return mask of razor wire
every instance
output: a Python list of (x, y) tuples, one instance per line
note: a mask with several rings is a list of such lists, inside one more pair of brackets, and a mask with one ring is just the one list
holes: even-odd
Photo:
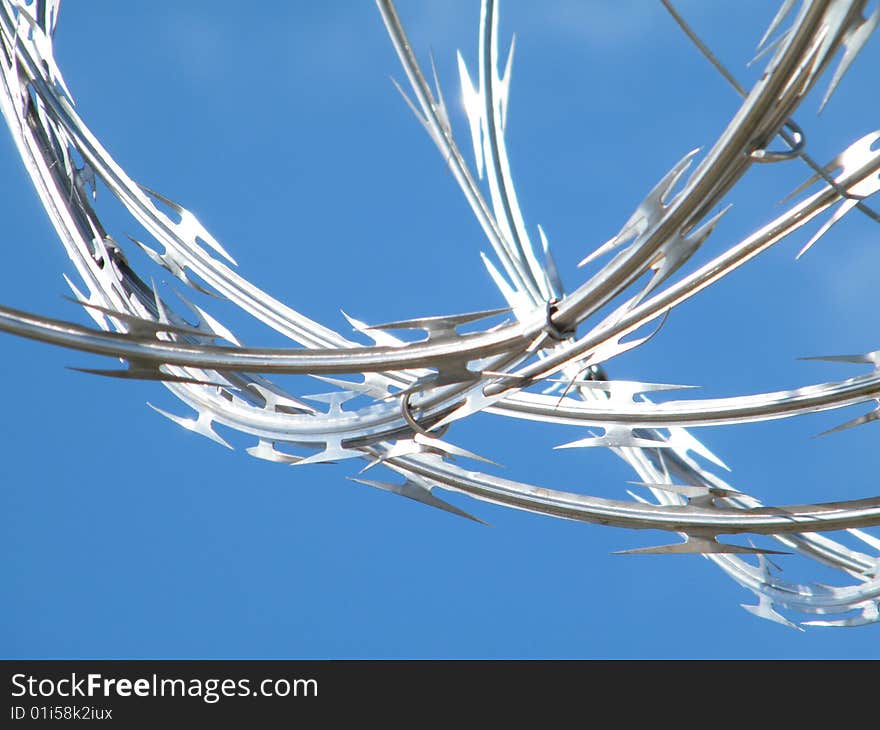
[[(482, 259), (510, 309), (427, 317), (370, 325), (348, 318), (365, 343), (353, 341), (284, 304), (236, 272), (236, 261), (190, 210), (129, 177), (77, 112), (52, 48), (61, 0), (4, 0), (0, 5), (0, 106), (21, 159), (80, 280), (67, 279), (74, 296), (93, 320), (93, 328), (0, 306), (0, 331), (123, 360), (122, 369), (89, 370), (102, 375), (160, 381), (196, 415), (188, 418), (157, 409), (180, 425), (229, 447), (214, 425), (228, 427), (256, 440), (247, 452), (256, 458), (296, 465), (355, 459), (395, 472), (403, 481), (354, 480), (477, 520), (434, 492), (439, 489), (542, 515), (633, 529), (659, 529), (677, 534), (682, 541), (628, 552), (702, 553), (758, 599), (753, 614), (796, 627), (781, 611), (805, 616), (810, 625), (857, 625), (877, 621), (880, 592), (880, 539), (867, 530), (880, 524), (880, 498), (770, 507), (728, 483), (694, 457), (725, 465), (686, 429), (778, 419), (872, 402), (875, 409), (839, 429), (880, 419), (880, 360), (877, 352), (829, 358), (871, 366), (871, 372), (844, 380), (734, 398), (650, 400), (682, 386), (609, 379), (613, 359), (652, 338), (637, 333), (660, 325), (667, 313), (824, 213), (834, 210), (804, 251), (853, 209), (878, 220), (866, 201), (880, 189), (880, 131), (864, 136), (822, 167), (806, 155), (806, 134), (792, 116), (826, 72), (831, 72), (823, 107), (880, 20), (880, 8), (867, 15), (865, 0), (803, 0), (785, 0), (761, 42), (766, 70), (750, 91), (732, 81), (743, 102), (708, 152), (690, 151), (652, 188), (617, 235), (585, 257), (583, 264), (609, 259), (585, 282), (567, 293), (542, 228), (537, 248), (526, 226), (512, 176), (505, 138), (514, 44), (501, 65), (498, 1), (482, 0), (475, 75), (459, 52), (457, 63), (474, 163), (465, 162), (431, 58), (431, 85), (391, 0), (376, 2), (407, 79), (398, 89), (443, 157), (495, 254)], [(532, 485), (457, 466), (453, 458), (493, 462), (449, 440), (445, 432), (456, 422), (478, 412), (601, 430), (559, 448), (607, 447), (634, 469), (646, 494), (617, 501)], [(819, 189), (691, 273), (673, 278), (720, 226), (725, 198), (751, 166), (798, 158), (805, 160)], [(124, 249), (130, 244), (196, 292), (219, 296), (296, 343), (294, 348), (249, 348), (204, 307), (176, 293), (177, 305), (130, 265)], [(742, 534), (771, 536), (786, 550), (840, 571), (852, 583), (835, 587), (785, 582), (767, 555), (779, 551), (717, 539)], [(94, 198), (99, 185), (123, 205), (150, 237), (121, 244), (103, 224)], [(292, 394), (268, 378), (280, 374), (314, 375), (331, 388), (320, 394)], [(730, 77), (669, 2), (662, 2), (702, 52)], [(396, 332), (421, 330), (425, 338), (412, 342)], [(459, 328), (488, 320), (493, 323), (463, 334)], [(788, 149), (769, 149), (777, 135)], [(622, 294), (626, 301), (604, 312)]]

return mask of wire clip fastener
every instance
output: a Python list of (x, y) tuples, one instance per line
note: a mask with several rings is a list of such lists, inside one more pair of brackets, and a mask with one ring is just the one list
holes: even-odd
[(556, 307), (559, 302), (558, 298), (550, 298), (546, 304), (546, 313), (545, 322), (543, 330), (550, 338), (558, 342), (563, 342), (574, 337), (577, 331), (573, 328), (565, 331), (559, 329), (552, 319), (553, 315), (556, 311)]

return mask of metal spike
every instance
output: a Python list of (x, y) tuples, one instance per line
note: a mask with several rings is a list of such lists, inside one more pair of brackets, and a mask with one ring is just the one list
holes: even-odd
[(501, 464), (468, 450), (448, 442), (435, 437), (420, 433), (416, 433), (412, 439), (425, 450), (436, 453), (471, 459), (492, 465), (501, 468)]
[(155, 320), (148, 319), (120, 311), (84, 300), (64, 296), (65, 299), (86, 308), (97, 311), (127, 324), (129, 334), (139, 337), (152, 337), (160, 332), (193, 335), (204, 337), (205, 333), (197, 329)]
[(348, 389), (343, 391), (334, 391), (326, 393), (303, 395), (302, 398), (313, 402), (324, 403), (328, 405), (328, 414), (343, 413), (342, 404), (359, 396), (362, 394)]
[(361, 451), (341, 447), (341, 438), (331, 442), (327, 442), (323, 450), (310, 456), (301, 459), (294, 464), (297, 466), (318, 463), (331, 463), (352, 458), (364, 457)]
[(877, 400), (878, 405), (872, 411), (868, 413), (846, 422), (838, 426), (819, 433), (817, 437), (822, 436), (841, 431), (878, 420), (880, 417), (880, 400)]
[(264, 439), (260, 439), (257, 445), (246, 448), (246, 452), (252, 456), (259, 459), (277, 463), (284, 463), (288, 464), (297, 463), (301, 460), (301, 457), (282, 452), (276, 449), (273, 442)]
[(390, 446), (386, 446), (382, 454), (369, 462), (358, 472), (362, 474), (378, 465), (385, 463), (390, 459), (424, 453), (425, 451), (414, 439), (410, 438), (395, 440)]
[(841, 355), (819, 356), (814, 356), (798, 358), (800, 360), (810, 361), (813, 360), (818, 361), (841, 362), (857, 364), (870, 364), (876, 367), (880, 366), (880, 350), (867, 353), (855, 355)]
[(427, 334), (427, 340), (437, 340), (443, 338), (450, 338), (459, 336), (456, 330), (459, 326), (472, 322), (510, 312), (509, 308), (496, 309), (455, 315), (444, 315), (410, 319), (369, 326), (369, 330), (394, 330), (398, 329), (409, 330), (424, 330)]
[(510, 86), (512, 71), (512, 65), (516, 44), (516, 35), (515, 32), (512, 36), (504, 71), (499, 80), (499, 85), (500, 91), (498, 100), (500, 117), (500, 125), (502, 130), (506, 129), (507, 119), (507, 110), (510, 94)]
[(871, 547), (875, 550), (880, 551), (880, 538), (877, 537), (860, 529), (853, 528), (847, 531)]
[(198, 319), (197, 327), (201, 335), (210, 337), (211, 339), (222, 338), (239, 347), (243, 346), (242, 341), (233, 334), (231, 330), (201, 307), (192, 302), (176, 290), (173, 290), (175, 294), (183, 303)]
[(685, 429), (681, 427), (669, 427), (668, 430), (670, 432), (669, 445), (678, 453), (686, 455), (689, 451), (699, 455), (725, 470), (730, 472), (731, 470), (729, 466), (689, 432)]
[(475, 394), (469, 394), (463, 403), (443, 418), (436, 424), (432, 428), (437, 431), (457, 420), (464, 418), (475, 413), (479, 412), (496, 403), (504, 397), (504, 392), (490, 396), (486, 396), (481, 389)]
[(181, 262), (173, 252), (160, 253), (132, 236), (128, 234), (128, 238), (137, 245), (157, 264), (166, 270), (181, 281), (202, 293), (216, 298), (220, 298), (218, 294), (209, 290), (196, 282), (189, 277), (186, 271), (186, 266), (185, 262)]
[(296, 413), (318, 414), (318, 410), (298, 399), (293, 398), (281, 391), (275, 389), (269, 384), (263, 384), (254, 382), (250, 382), (246, 386), (248, 390), (254, 393), (264, 401), (264, 406), (267, 410), (279, 412), (292, 411)]
[(311, 376), (316, 379), (342, 389), (368, 396), (380, 400), (384, 400), (397, 395), (390, 392), (387, 380), (378, 376), (374, 373), (365, 373), (363, 382), (354, 382), (332, 377), (315, 375)]
[(718, 542), (714, 537), (709, 537), (686, 535), (684, 542), (618, 551), (614, 551), (614, 555), (659, 554), (754, 554), (758, 553), (785, 554), (775, 551)]
[(711, 234), (721, 219), (732, 206), (728, 205), (697, 229), (685, 236), (679, 234), (666, 241), (661, 247), (658, 254), (662, 257), (659, 264), (655, 264), (656, 272), (642, 294), (643, 297), (667, 279), (686, 263), (703, 244)]
[(83, 197), (89, 197), (90, 192), (92, 200), (96, 200), (96, 181), (94, 169), (88, 163), (84, 163), (83, 167), (79, 168), (74, 171), (74, 186)]
[(410, 98), (403, 88), (395, 78), (391, 76), (391, 81), (410, 109), (435, 143), (439, 145), (439, 141), (435, 138), (435, 132), (428, 121), (424, 116), (421, 111)]
[(492, 279), (495, 285), (499, 290), (517, 319), (522, 322), (534, 313), (534, 307), (525, 292), (512, 287), (484, 252), (480, 252), (480, 256)]
[[(848, 177), (880, 156), (880, 149), (872, 149), (880, 139), (880, 130), (875, 130), (863, 136), (840, 153), (831, 164), (839, 165), (842, 169), (842, 177)], [(849, 192), (855, 195), (866, 196), (878, 191), (876, 176), (872, 180), (863, 181), (850, 188)]]
[[(534, 383), (534, 379), (529, 377), (512, 374), (499, 371), (487, 370), (483, 370), (479, 373), (484, 376), (488, 375), (503, 381), (507, 381), (509, 386), (509, 387), (524, 388)], [(563, 382), (561, 381), (552, 381), (555, 382)]]
[[(76, 300), (80, 302), (86, 301), (98, 304), (99, 300), (94, 297), (87, 297), (73, 282), (67, 274), (62, 274), (65, 281), (73, 293)], [(106, 331), (110, 329), (109, 324), (103, 315), (91, 308), (87, 308), (86, 312), (96, 324), (100, 328)]]
[(825, 16), (825, 22), (798, 66), (787, 83), (782, 88), (779, 98), (783, 98), (790, 93), (802, 95), (810, 88), (819, 73), (823, 68), (829, 52), (835, 47), (834, 43), (837, 36), (836, 30), (840, 30), (840, 24), (843, 19), (845, 11), (839, 3), (832, 3), (831, 7)]
[(849, 212), (858, 205), (858, 200), (852, 199), (848, 199), (843, 201), (832, 216), (813, 236), (801, 249), (795, 259), (800, 259), (830, 228), (838, 222)]
[(777, 612), (773, 607), (772, 601), (766, 595), (758, 594), (758, 605), (741, 604), (742, 608), (756, 616), (769, 620), (800, 631), (805, 631), (802, 627), (792, 622)]
[(484, 171), (484, 160), (482, 152), (482, 128), (483, 106), (483, 92), (476, 89), (467, 70), (467, 66), (460, 51), (456, 54), (464, 107), (468, 121), (474, 150), (475, 166), (478, 178), (482, 179)]
[(188, 384), (216, 387), (225, 387), (224, 383), (206, 380), (199, 378), (182, 375), (177, 375), (166, 372), (151, 363), (132, 364), (122, 369), (103, 369), (68, 366), (67, 369), (88, 374), (121, 379), (142, 380)]
[(830, 585), (825, 583), (817, 582), (811, 584), (814, 589), (816, 594), (839, 596), (841, 592), (840, 587)]
[(731, 489), (724, 489), (702, 485), (698, 486), (694, 485), (684, 485), (653, 482), (648, 482), (630, 481), (629, 484), (640, 486), (651, 489), (657, 489), (674, 493), (687, 497), (690, 499), (711, 496), (723, 498), (723, 497), (742, 496), (742, 492)]
[(632, 239), (637, 238), (654, 225), (661, 217), (669, 202), (668, 197), (685, 171), (689, 168), (695, 155), (699, 153), (700, 147), (690, 151), (674, 165), (655, 186), (638, 206), (636, 210), (617, 235), (598, 248), (578, 263), (579, 268), (607, 253)]
[(542, 227), (538, 224), (537, 228), (542, 246), (544, 257), (547, 281), (551, 290), (556, 297), (560, 297), (564, 294), (565, 290), (555, 259), (552, 254), (546, 235)]
[(238, 265), (236, 261), (214, 237), (203, 227), (194, 214), (184, 207), (161, 194), (141, 184), (140, 189), (153, 198), (162, 202), (180, 216), (181, 220), (175, 227), (182, 230), (188, 235), (180, 237), (189, 240), (195, 245), (196, 238), (200, 238), (211, 248), (234, 266)]
[(630, 496), (634, 500), (642, 504), (648, 505), (652, 504), (649, 500), (642, 496), (636, 493), (631, 490), (626, 490), (626, 494)]
[(387, 447), (384, 453), (367, 464), (360, 473), (364, 472), (390, 459), (417, 454), (426, 454), (438, 456), (442, 459), (448, 456), (468, 458), (490, 464), (500, 468), (502, 466), (496, 462), (450, 443), (421, 433), (415, 433), (413, 437), (408, 439), (402, 439), (395, 441), (393, 445)]
[[(37, 20), (32, 17), (22, 3), (17, 4), (19, 19), (24, 19), (30, 26), (33, 42), (45, 49), (41, 55), (41, 59), (45, 65), (38, 68), (42, 78), (46, 79), (52, 86), (56, 86), (66, 95), (69, 100), (73, 98), (63, 78), (51, 52), (51, 40), (49, 35)], [(16, 37), (20, 29), (16, 25)]]
[(164, 410), (148, 402), (148, 406), (161, 415), (166, 417), (175, 423), (184, 428), (204, 436), (230, 449), (234, 448), (212, 429), (213, 419), (207, 412), (200, 413), (196, 419), (181, 417)]
[(141, 241), (130, 234), (126, 234), (130, 241), (131, 241), (135, 244), (157, 264), (167, 269), (169, 265), (164, 261), (163, 255), (158, 252), (154, 249)]
[(347, 477), (349, 480), (408, 498), (421, 503), (450, 513), (487, 526), (486, 522), (433, 495), (431, 487), (410, 477), (402, 484), (397, 484), (351, 477)]
[(491, 260), (482, 250), (480, 256), (494, 283), (510, 306), (513, 307), (513, 303), (516, 295), (516, 293)]
[(781, 34), (771, 42), (762, 48), (746, 63), (746, 67), (750, 68), (757, 62), (777, 49), (780, 45), (786, 41), (790, 34), (790, 29)]
[(436, 102), (434, 106), (442, 127), (447, 134), (451, 136), (452, 131), (447, 109), (440, 84), (434, 56), (433, 51), (429, 53), (430, 62), (436, 93)]
[(556, 382), (569, 384), (573, 387), (594, 391), (608, 392), (612, 399), (622, 401), (633, 402), (637, 394), (644, 393), (694, 389), (700, 388), (702, 386), (672, 384), (648, 383), (636, 381), (614, 380), (594, 380), (582, 378), (574, 379), (554, 379), (550, 382)]
[[(192, 329), (182, 318), (178, 317), (178, 323), (172, 323), (169, 317), (168, 311), (159, 293), (157, 284), (154, 278), (151, 277), (151, 287), (153, 295), (153, 302), (156, 309), (156, 314), (158, 321), (164, 324), (175, 324)], [(200, 337), (204, 337), (204, 333), (196, 331)]]
[[(780, 565), (769, 558), (763, 553), (757, 554), (758, 568), (761, 574), (762, 580), (765, 582), (769, 582), (772, 578), (770, 571), (771, 566), (778, 572), (784, 572)], [(749, 544), (755, 547), (754, 543), (750, 537)]]
[(626, 242), (638, 236), (647, 229), (646, 219), (644, 215), (637, 216), (634, 214), (621, 229), (616, 235), (601, 245), (579, 262), (577, 266), (582, 267), (611, 251)]
[[(819, 173), (815, 173), (794, 189), (783, 197), (779, 202), (780, 204), (788, 202), (823, 178)], [(831, 173), (841, 165), (832, 162), (821, 168), (829, 177)]]
[(450, 385), (471, 382), (479, 379), (480, 373), (469, 369), (467, 365), (467, 360), (463, 359), (455, 361), (449, 361), (437, 366), (438, 371), (431, 381), (432, 386)]
[[(880, 150), (872, 150), (872, 146), (880, 139), (880, 131), (875, 131), (861, 137), (837, 155), (821, 169), (828, 175), (839, 170), (836, 180), (841, 181), (856, 174), (859, 170), (867, 165), (880, 154)], [(849, 188), (844, 193), (853, 198), (861, 200), (877, 192), (880, 187), (876, 178), (869, 176)], [(822, 177), (817, 173), (812, 176), (786, 196), (782, 202), (787, 201), (805, 190)]]
[(672, 445), (666, 440), (647, 438), (635, 435), (634, 429), (620, 425), (610, 425), (604, 428), (604, 435), (585, 438), (562, 444), (552, 447), (558, 449), (603, 447), (618, 448), (626, 447), (637, 448), (667, 448)]
[(371, 328), (365, 323), (352, 317), (342, 310), (340, 310), (345, 318), (353, 328), (356, 331), (372, 339), (375, 344), (379, 346), (386, 346), (395, 347), (405, 343), (404, 341), (389, 333)]
[(880, 22), (880, 6), (877, 6), (867, 20), (860, 16), (847, 30), (843, 38), (844, 53), (835, 71), (825, 95), (820, 105), (819, 112), (821, 113), (830, 99), (845, 74)]
[(789, 14), (794, 6), (796, 0), (783, 0), (782, 4), (759, 42), (757, 48), (761, 49), (770, 37), (782, 23)]

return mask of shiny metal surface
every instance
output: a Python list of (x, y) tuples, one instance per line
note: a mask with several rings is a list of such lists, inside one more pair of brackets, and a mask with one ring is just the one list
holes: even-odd
[[(358, 477), (354, 481), (480, 521), (433, 494), (438, 487), (480, 500), (553, 517), (632, 529), (658, 529), (679, 534), (683, 541), (628, 552), (703, 553), (759, 601), (746, 609), (761, 617), (795, 627), (779, 610), (808, 615), (810, 625), (851, 626), (879, 620), (880, 540), (866, 529), (880, 525), (880, 498), (770, 508), (728, 484), (692, 456), (726, 466), (685, 428), (750, 423), (868, 403), (875, 409), (840, 428), (875, 420), (880, 399), (880, 369), (873, 354), (853, 358), (873, 370), (847, 380), (737, 397), (648, 401), (675, 386), (607, 380), (605, 363), (651, 338), (626, 339), (837, 205), (804, 252), (851, 210), (873, 213), (865, 201), (880, 190), (880, 132), (869, 133), (821, 169), (807, 155), (809, 133), (791, 118), (810, 91), (829, 73), (823, 107), (880, 21), (880, 9), (865, 17), (865, 0), (803, 0), (785, 0), (761, 43), (769, 61), (752, 90), (741, 88), (667, 1), (662, 1), (696, 45), (741, 93), (742, 104), (705, 154), (692, 149), (651, 190), (615, 236), (583, 259), (582, 264), (611, 260), (567, 294), (543, 230), (538, 228), (540, 251), (529, 234), (513, 180), (505, 139), (515, 46), (501, 53), (497, 0), (482, 0), (475, 74), (459, 52), (458, 71), (474, 162), (472, 171), (460, 150), (432, 60), (433, 89), (417, 59), (393, 2), (376, 1), (410, 88), (397, 87), (440, 152), (490, 244), (495, 260), (483, 260), (510, 309), (436, 316), (375, 325), (348, 319), (370, 346), (351, 340), (289, 307), (235, 272), (236, 261), (191, 211), (161, 194), (136, 183), (103, 146), (76, 109), (53, 54), (52, 41), (60, 1), (1, 0), (0, 5), (0, 107), (26, 169), (80, 280), (67, 282), (96, 328), (0, 307), (0, 331), (123, 360), (126, 367), (90, 372), (160, 381), (194, 413), (190, 418), (155, 409), (181, 426), (228, 447), (213, 426), (219, 423), (255, 438), (250, 456), (291, 466), (357, 458), (403, 476), (402, 484)], [(547, 423), (601, 426), (605, 434), (575, 439), (563, 447), (603, 446), (630, 464), (653, 501), (634, 491), (627, 502), (531, 485), (450, 464), (452, 457), (494, 463), (448, 440), (446, 431), (454, 422), (481, 411)], [(774, 164), (801, 157), (813, 168), (819, 189), (693, 272), (674, 278), (711, 236), (718, 241), (726, 196), (754, 163)], [(150, 236), (130, 243), (195, 291), (219, 295), (294, 342), (291, 348), (244, 348), (224, 324), (195, 302), (177, 312), (128, 265), (123, 247), (104, 227), (94, 198), (98, 188), (114, 197)], [(792, 585), (776, 576), (763, 548), (720, 541), (717, 536), (747, 534), (774, 536), (781, 548), (839, 570), (854, 583), (838, 588)], [(277, 374), (317, 375), (334, 390), (317, 394), (290, 394), (263, 376)], [(623, 292), (629, 298), (597, 323), (590, 319)], [(424, 339), (407, 343), (396, 332), (424, 331)], [(849, 530), (847, 544), (819, 533)], [(770, 40), (789, 17), (791, 27)], [(757, 554), (757, 566), (738, 556)], [(778, 134), (788, 150), (772, 143)]]

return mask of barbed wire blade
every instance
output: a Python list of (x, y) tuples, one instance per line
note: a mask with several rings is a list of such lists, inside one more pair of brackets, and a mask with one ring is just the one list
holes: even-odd
[(195, 433), (202, 435), (219, 444), (233, 451), (233, 447), (213, 429), (213, 419), (208, 412), (201, 412), (195, 419), (178, 416), (154, 405), (148, 402), (147, 405), (155, 411), (180, 426)]
[(298, 463), (302, 457), (282, 452), (275, 447), (274, 443), (265, 439), (260, 439), (257, 445), (249, 447), (245, 451), (250, 455), (259, 459), (276, 463), (284, 463), (291, 464)]
[(346, 477), (351, 481), (392, 493), (404, 497), (483, 525), (490, 524), (473, 515), (435, 496), (432, 491), (432, 487), (422, 481), (409, 478), (402, 484), (398, 484), (354, 477)]
[(202, 330), (184, 325), (179, 325), (164, 321), (149, 319), (90, 302), (86, 300), (65, 296), (63, 298), (84, 308), (93, 310), (124, 323), (128, 326), (127, 332), (136, 337), (146, 337), (155, 336), (159, 333), (192, 335), (200, 338), (215, 339), (211, 335)]
[(142, 365), (130, 365), (126, 368), (116, 369), (85, 368), (72, 366), (68, 366), (67, 369), (88, 374), (121, 379), (141, 380), (218, 387), (226, 387), (225, 383), (207, 380), (193, 376), (179, 375), (163, 371), (157, 366), (147, 363)]
[(742, 608), (757, 617), (772, 621), (799, 631), (805, 631), (802, 627), (794, 623), (776, 611), (771, 600), (763, 594), (758, 594), (758, 605), (740, 604)]
[(553, 447), (556, 450), (576, 448), (592, 448), (596, 447), (619, 448), (623, 447), (638, 448), (671, 448), (670, 442), (660, 438), (656, 439), (643, 436), (637, 436), (634, 429), (624, 426), (609, 425), (604, 430), (604, 434), (600, 436), (593, 436), (561, 444)]
[(868, 413), (846, 422), (840, 425), (817, 434), (818, 437), (845, 430), (861, 425), (875, 421), (880, 419), (880, 400), (873, 410)]
[(784, 21), (791, 11), (795, 4), (795, 0), (783, 0), (782, 4), (763, 35), (757, 46), (757, 50), (761, 50), (770, 37), (779, 27)]
[(858, 205), (859, 201), (855, 199), (848, 199), (843, 201), (831, 217), (811, 238), (801, 249), (797, 254), (796, 259), (800, 259), (814, 244), (849, 212)]
[(842, 362), (856, 364), (871, 364), (876, 368), (880, 362), (880, 350), (867, 353), (854, 355), (839, 355), (817, 356), (810, 356), (798, 358), (799, 360), (810, 361)]
[(784, 552), (718, 542), (716, 538), (712, 537), (694, 536), (688, 535), (684, 542), (655, 546), (617, 551), (611, 554), (621, 555), (682, 554), (789, 554)]
[(844, 52), (833, 75), (819, 108), (820, 113), (824, 109), (843, 77), (880, 23), (880, 6), (876, 6), (868, 19), (858, 16), (861, 22), (857, 21), (846, 31), (843, 43)]
[(578, 263), (578, 267), (582, 267), (627, 242), (640, 236), (654, 225), (661, 217), (668, 203), (667, 198), (681, 177), (691, 165), (695, 156), (699, 153), (700, 148), (695, 148), (682, 157), (660, 180), (637, 207), (635, 211), (616, 235), (597, 248)]
[(368, 326), (368, 330), (422, 330), (426, 332), (428, 340), (432, 340), (459, 337), (457, 330), (459, 326), (510, 312), (509, 308), (494, 309), (455, 315), (444, 315), (415, 318)]

